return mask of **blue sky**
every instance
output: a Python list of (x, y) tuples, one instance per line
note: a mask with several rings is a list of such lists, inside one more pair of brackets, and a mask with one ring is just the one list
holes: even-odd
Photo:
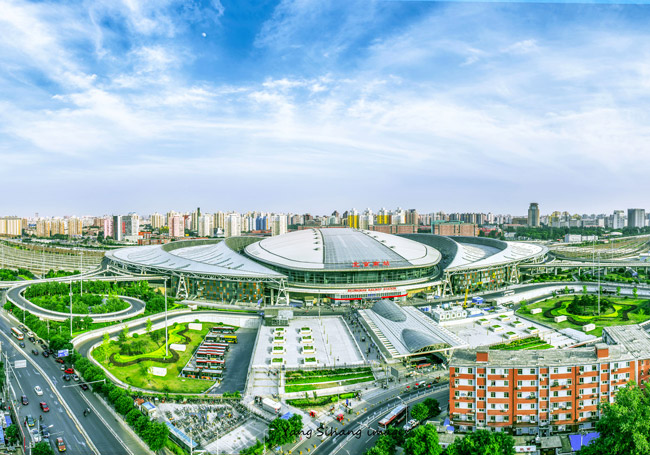
[(650, 165), (650, 5), (602, 2), (496, 3), (389, 1), (171, 1), (105, 0), (54, 2), (0, 0), (0, 177), (3, 183), (2, 214), (41, 215), (91, 214), (185, 210), (257, 210), (323, 213), (350, 208), (406, 207), (426, 211), (477, 211), (524, 214), (530, 201), (539, 201), (543, 214), (557, 209), (589, 214), (646, 205)]

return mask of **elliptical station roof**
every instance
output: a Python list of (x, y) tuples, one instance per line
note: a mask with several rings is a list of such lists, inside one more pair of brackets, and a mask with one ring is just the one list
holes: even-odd
[(434, 248), (408, 239), (385, 233), (347, 228), (316, 228), (303, 230), (265, 239), (247, 246), (244, 250), (248, 256), (258, 261), (292, 269), (335, 270), (355, 270), (359, 267), (406, 268), (433, 266), (441, 260), (441, 253)]

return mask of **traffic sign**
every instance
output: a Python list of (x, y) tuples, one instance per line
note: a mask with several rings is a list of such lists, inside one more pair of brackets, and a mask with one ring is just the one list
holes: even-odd
[(69, 354), (69, 350), (67, 349), (62, 349), (64, 350), (59, 350), (57, 353), (57, 357), (61, 358), (62, 357), (67, 357)]

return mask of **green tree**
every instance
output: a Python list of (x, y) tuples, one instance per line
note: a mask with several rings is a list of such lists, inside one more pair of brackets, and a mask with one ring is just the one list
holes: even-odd
[(636, 299), (638, 295), (638, 291), (636, 285), (633, 289), (633, 297)]
[(16, 443), (19, 439), (20, 435), (18, 426), (16, 424), (12, 424), (5, 430), (5, 434), (10, 444)]
[(277, 418), (269, 424), (269, 429), (267, 441), (269, 446), (273, 447), (280, 446), (287, 443), (292, 441), (296, 436), (291, 434), (292, 426), (289, 421), (281, 418)]
[(53, 455), (54, 453), (49, 443), (48, 443), (44, 441), (37, 443), (34, 447), (31, 452), (32, 455)]
[(439, 403), (436, 399), (432, 398), (428, 397), (430, 398), (426, 398), (423, 402), (427, 407), (429, 411), (428, 417), (435, 417), (439, 415), (441, 411), (440, 408)]
[(386, 449), (382, 447), (374, 446), (366, 451), (364, 455), (391, 455), (386, 450)]
[(415, 405), (411, 408), (411, 416), (415, 419), (421, 422), (427, 418), (429, 414), (429, 410), (427, 406), (427, 405), (422, 402)]
[(401, 446), (404, 444), (406, 437), (406, 433), (402, 427), (396, 426), (390, 426), (385, 430), (384, 436), (392, 439), (393, 443), (397, 446)]
[(640, 389), (634, 382), (630, 382), (627, 386), (617, 391), (614, 403), (602, 403), (601, 408), (601, 418), (596, 424), (596, 430), (600, 433), (600, 437), (580, 451), (580, 455), (620, 454), (633, 455), (645, 455), (650, 454), (650, 396), (648, 391)]
[(291, 434), (292, 434), (294, 438), (300, 435), (300, 433), (303, 428), (302, 416), (298, 414), (295, 414), (289, 418), (289, 422), (291, 426)]
[(441, 454), (443, 450), (439, 443), (438, 434), (436, 428), (432, 425), (421, 425), (410, 431), (403, 446), (406, 455), (437, 455)]
[(146, 322), (146, 332), (149, 336), (150, 335), (152, 331), (153, 323), (149, 317)]
[(105, 352), (107, 352), (110, 341), (110, 336), (108, 332), (105, 332), (102, 337), (102, 348), (103, 348)]
[(143, 415), (141, 415), (136, 421), (133, 427), (135, 431), (137, 434), (142, 436), (144, 434), (150, 423), (150, 421), (148, 417)]
[(128, 425), (132, 427), (136, 424), (135, 423), (142, 414), (139, 409), (138, 409), (134, 407), (131, 411), (128, 412), (125, 418)]
[(240, 455), (261, 455), (264, 451), (264, 444), (258, 439), (254, 445), (240, 451)]
[(457, 440), (446, 448), (446, 455), (515, 455), (513, 437), (505, 433), (500, 432), (496, 433), (485, 430), (478, 430), (462, 438)]
[(621, 293), (621, 287), (619, 286), (617, 286), (616, 291), (616, 295), (620, 297)]
[(583, 294), (585, 294), (586, 296), (587, 292), (587, 286), (585, 285), (583, 285)]
[(115, 404), (116, 411), (124, 416), (132, 410), (134, 406), (132, 397), (127, 396), (123, 396), (119, 398)]
[(149, 445), (150, 449), (156, 452), (164, 447), (168, 437), (169, 433), (169, 428), (164, 423), (156, 421), (151, 421), (144, 431), (143, 436), (143, 440)]
[(118, 338), (119, 342), (122, 343), (126, 342), (126, 341), (128, 337), (129, 329), (127, 325), (125, 324), (122, 329), (119, 333)]

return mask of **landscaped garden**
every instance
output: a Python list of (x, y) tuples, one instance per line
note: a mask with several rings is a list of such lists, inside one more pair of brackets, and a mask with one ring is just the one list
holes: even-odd
[(491, 350), (535, 350), (550, 349), (554, 347), (547, 343), (543, 340), (535, 336), (503, 343), (496, 345), (490, 347)]
[(329, 395), (321, 397), (308, 398), (292, 399), (287, 400), (287, 403), (293, 406), (300, 408), (310, 408), (319, 406), (323, 406), (338, 402), (340, 400), (356, 398), (358, 394), (357, 392), (348, 392), (348, 393)]
[[(165, 338), (164, 329), (151, 330), (151, 324), (149, 320), (146, 333), (129, 335), (128, 327), (122, 330), (117, 341), (110, 340), (106, 335), (101, 346), (95, 349), (92, 355), (117, 378), (130, 385), (141, 388), (163, 392), (178, 393), (198, 393), (203, 392), (212, 386), (213, 382), (197, 379), (179, 377), (180, 372), (190, 359), (193, 353), (210, 329), (211, 325), (202, 323), (202, 330), (190, 330), (188, 324), (174, 324), (168, 330), (168, 344), (182, 344), (186, 345), (185, 351), (167, 350), (169, 355), (165, 356)], [(153, 376), (151, 367), (167, 368), (165, 376)]]
[[(598, 311), (598, 296), (584, 293), (579, 295), (557, 297), (537, 303), (524, 306), (516, 312), (533, 320), (538, 321), (558, 329), (571, 328), (582, 331), (583, 326), (590, 324), (595, 324), (597, 328), (587, 333), (597, 336), (602, 335), (602, 328), (608, 326), (637, 324), (650, 319), (650, 300), (643, 298), (615, 297), (609, 295), (600, 297), (600, 315)], [(553, 321), (556, 316), (566, 316), (566, 321), (558, 322)], [(543, 312), (536, 314), (531, 314), (531, 309), (541, 308)]]
[(374, 376), (370, 368), (345, 368), (334, 370), (292, 371), (285, 373), (285, 392), (289, 393), (294, 392), (301, 392), (355, 384), (374, 380)]

